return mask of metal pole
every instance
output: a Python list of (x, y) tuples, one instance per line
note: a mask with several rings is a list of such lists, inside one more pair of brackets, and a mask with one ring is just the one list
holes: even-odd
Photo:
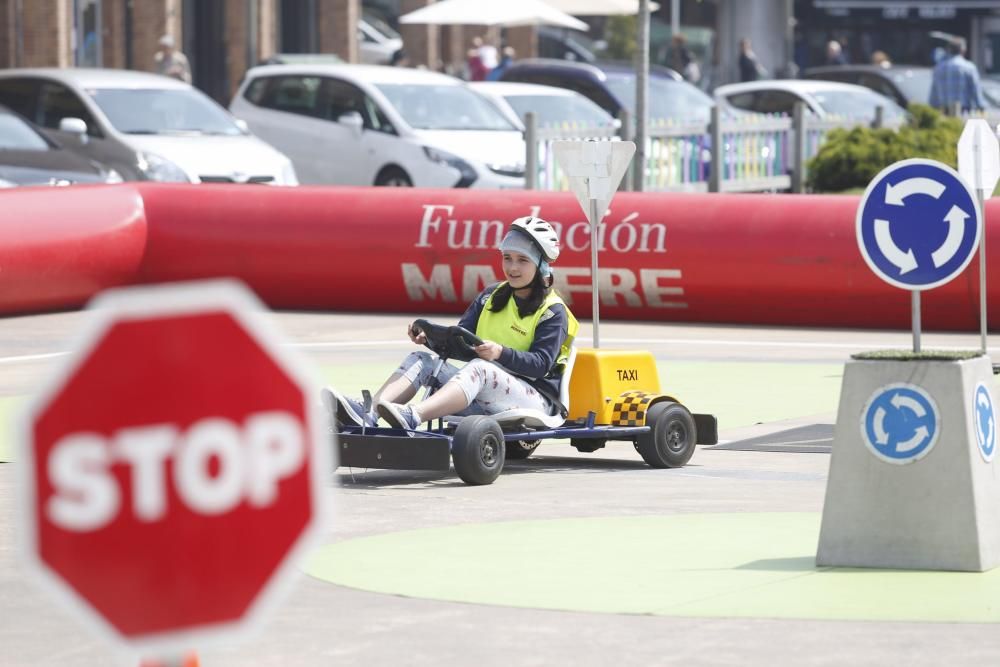
[(637, 62), (636, 99), (636, 116), (635, 120), (636, 130), (636, 174), (633, 185), (633, 191), (644, 192), (646, 164), (646, 149), (648, 125), (648, 110), (647, 106), (648, 92), (650, 31), (650, 23), (649, 0), (640, 0), (638, 16)]
[(796, 102), (793, 108), (793, 125), (792, 129), (793, 139), (794, 163), (792, 177), (792, 193), (804, 193), (806, 181), (805, 169), (806, 159), (806, 111), (804, 102)]
[(680, 31), (680, 0), (671, 0), (671, 30), (672, 36), (677, 35)]
[(982, 354), (987, 355), (987, 306), (986, 283), (986, 225), (984, 199), (984, 193), (982, 189), (977, 189), (977, 196), (982, 222), (982, 228), (980, 236), (979, 252), (980, 284), (980, 313), (981, 347)]
[(721, 116), (720, 106), (716, 104), (710, 110), (710, 125), (709, 130), (711, 138), (711, 160), (708, 184), (708, 192), (717, 193), (722, 191), (722, 185), (725, 155), (722, 137)]
[(538, 160), (537, 123), (537, 116), (535, 112), (527, 112), (525, 116), (525, 143), (526, 149), (525, 172), (525, 188), (528, 190), (533, 190), (538, 188)]
[(913, 353), (921, 353), (921, 344), (920, 340), (921, 332), (920, 292), (914, 289), (911, 293), (912, 325), (913, 335)]
[(599, 291), (600, 287), (598, 276), (598, 241), (599, 237), (598, 230), (602, 215), (598, 210), (598, 202), (595, 198), (589, 200), (590, 207), (589, 216), (591, 223), (591, 264), (592, 286), (592, 310), (593, 332), (593, 347), (596, 349), (600, 347), (599, 336)]

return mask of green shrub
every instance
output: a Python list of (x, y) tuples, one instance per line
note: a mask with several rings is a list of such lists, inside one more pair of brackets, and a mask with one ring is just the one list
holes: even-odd
[(618, 15), (609, 17), (606, 30), (607, 44), (605, 57), (614, 60), (631, 61), (637, 50), (637, 44), (636, 37), (637, 29), (636, 16)]
[(897, 161), (909, 158), (924, 158), (936, 160), (957, 168), (957, 143), (964, 125), (960, 119), (945, 116), (929, 106), (914, 104), (909, 106), (910, 120), (897, 131), (859, 126), (848, 130), (832, 130), (820, 150), (808, 163), (808, 185), (813, 192), (837, 192), (851, 188), (864, 188), (884, 168)]

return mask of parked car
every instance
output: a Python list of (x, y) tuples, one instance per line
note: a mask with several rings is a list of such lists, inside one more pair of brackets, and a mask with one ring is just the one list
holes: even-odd
[(42, 133), (23, 117), (0, 105), (0, 187), (39, 185), (68, 185), (80, 183), (117, 183), (123, 180), (117, 172), (62, 148)]
[(889, 125), (902, 123), (906, 117), (906, 111), (891, 99), (862, 86), (835, 82), (789, 79), (778, 79), (729, 84), (717, 87), (715, 91), (716, 99), (733, 108), (754, 113), (792, 115), (796, 102), (804, 102), (808, 111), (821, 118), (834, 117), (867, 122), (874, 121), (877, 107), (884, 108), (884, 122)]
[(295, 66), (285, 65), (252, 68), (230, 104), (231, 111), (246, 122), (252, 131), (290, 156), (302, 183), (436, 187), (519, 188), (524, 186), (525, 145), (520, 129), (459, 79), (429, 71), (406, 68), (359, 65)]
[(897, 104), (905, 108), (911, 103), (928, 104), (932, 82), (932, 68), (919, 66), (895, 65), (887, 68), (873, 65), (817, 66), (804, 70), (801, 75), (803, 79), (833, 81), (860, 85), (893, 99)]
[(1000, 75), (994, 74), (987, 74), (982, 77), (981, 82), (984, 96), (989, 104), (994, 107), (1000, 107)]
[[(617, 119), (623, 109), (634, 115), (636, 91), (636, 74), (633, 66), (622, 63), (601, 63), (593, 64), (553, 59), (525, 59), (513, 63), (501, 76), (501, 81), (531, 83), (561, 87), (576, 91), (593, 101)], [(707, 123), (714, 103), (712, 98), (686, 81), (676, 72), (668, 68), (655, 66), (650, 69), (648, 103), (650, 119), (690, 120)]]
[(194, 87), (173, 78), (122, 69), (0, 69), (0, 101), (39, 125), (48, 136), (66, 148), (112, 168), (128, 180), (152, 180), (199, 183), (226, 182), (292, 185), (298, 184), (290, 160), (243, 129), (228, 112)]
[(580, 33), (553, 26), (536, 26), (538, 41), (538, 55), (542, 58), (562, 59), (589, 63), (596, 62), (599, 53), (606, 49), (607, 45), (604, 41), (596, 41)]
[(513, 122), (522, 127), (526, 124), (526, 113), (535, 112), (539, 126), (555, 126), (565, 123), (570, 123), (576, 126), (593, 127), (619, 126), (620, 122), (595, 103), (577, 92), (563, 88), (543, 85), (497, 81), (469, 83), (470, 87), (478, 93), (485, 96)]
[(377, 65), (389, 64), (394, 53), (403, 47), (403, 41), (401, 35), (375, 14), (368, 12), (362, 12), (362, 16), (357, 22), (359, 57), (361, 63)]

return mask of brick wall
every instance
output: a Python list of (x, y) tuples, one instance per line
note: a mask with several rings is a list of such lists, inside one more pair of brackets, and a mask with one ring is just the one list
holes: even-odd
[[(437, 26), (418, 24), (400, 24), (400, 32), (403, 38), (403, 46), (413, 66), (423, 65), (432, 69), (439, 69), (442, 65), (440, 46), (440, 30)], [(400, 0), (400, 16), (431, 4), (431, 0)]]
[(16, 59), (16, 35), (14, 9), (14, 0), (0, 0), (0, 68), (15, 67)]
[(119, 2), (103, 2), (101, 7), (102, 21), (102, 63), (104, 67), (113, 68), (125, 68), (125, 13), (123, 4)]
[[(181, 30), (180, 0), (138, 0), (133, 3), (132, 22), (133, 65), (136, 70), (153, 71), (155, 62), (154, 57), (159, 48), (158, 41), (165, 34), (172, 34), (179, 49), (183, 42), (183, 36)], [(124, 39), (119, 48), (124, 52)]]
[(360, 0), (316, 0), (320, 53), (334, 53), (350, 63), (358, 63), (357, 22), (360, 16)]
[(33, 67), (55, 66), (60, 67), (69, 66), (73, 61), (70, 49), (70, 33), (72, 25), (72, 0), (31, 0), (22, 2), (22, 23), (23, 55), (22, 66)]

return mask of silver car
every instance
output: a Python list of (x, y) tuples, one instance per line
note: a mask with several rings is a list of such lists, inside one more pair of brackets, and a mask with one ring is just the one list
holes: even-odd
[(28, 118), (64, 147), (116, 170), (124, 179), (203, 183), (210, 182), (297, 185), (297, 179), (289, 158), (248, 133), (228, 112), (194, 87), (173, 78), (135, 71), (104, 69), (0, 69), (0, 102)]

